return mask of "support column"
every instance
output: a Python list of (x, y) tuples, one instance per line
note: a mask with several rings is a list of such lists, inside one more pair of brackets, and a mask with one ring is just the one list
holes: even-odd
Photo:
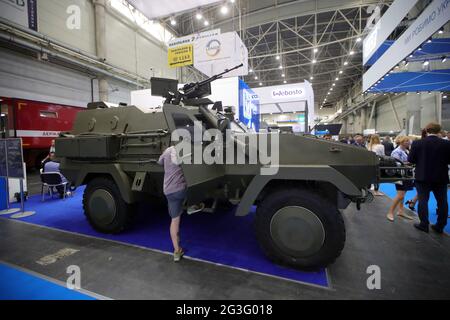
[(362, 107), (361, 110), (360, 117), (360, 121), (361, 133), (363, 133), (366, 128), (367, 118), (367, 112), (366, 107)]
[(348, 120), (347, 118), (343, 118), (342, 121), (342, 125), (341, 134), (348, 134), (347, 127)]
[[(96, 45), (96, 54), (101, 61), (106, 61), (106, 0), (95, 0), (93, 1), (95, 12), (95, 23)], [(108, 101), (109, 86), (106, 77), (99, 77), (99, 97), (101, 101)]]
[(407, 94), (406, 97), (406, 103), (407, 107), (406, 114), (406, 133), (408, 134), (421, 135), (421, 129), (422, 107), (422, 102), (421, 95), (413, 94)]

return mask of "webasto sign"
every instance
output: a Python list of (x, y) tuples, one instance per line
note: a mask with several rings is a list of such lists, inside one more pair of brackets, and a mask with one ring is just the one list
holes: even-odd
[(272, 98), (289, 98), (302, 97), (304, 94), (302, 89), (295, 88), (293, 89), (280, 89), (272, 90)]

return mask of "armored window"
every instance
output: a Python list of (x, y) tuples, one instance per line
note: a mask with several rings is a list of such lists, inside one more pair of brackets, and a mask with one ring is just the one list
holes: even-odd
[(174, 113), (173, 116), (173, 118), (175, 126), (177, 129), (194, 127), (194, 123), (190, 117), (186, 114), (180, 113)]

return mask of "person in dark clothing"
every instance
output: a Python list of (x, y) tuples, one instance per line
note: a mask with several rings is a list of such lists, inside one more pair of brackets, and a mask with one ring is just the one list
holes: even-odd
[(382, 144), (383, 144), (385, 151), (385, 155), (387, 156), (391, 156), (392, 153), (395, 148), (394, 149), (394, 144), (392, 142), (391, 138), (388, 136), (386, 136), (383, 140)]
[(419, 205), (418, 210), (420, 223), (414, 225), (417, 229), (428, 233), (429, 229), (428, 204), (430, 191), (433, 193), (437, 201), (437, 209), (438, 219), (436, 225), (431, 226), (433, 230), (442, 235), (445, 226), (447, 225), (448, 211), (447, 186), (449, 182), (448, 169), (450, 162), (450, 142), (439, 138), (438, 135), (441, 130), (441, 126), (436, 123), (431, 123), (426, 127), (427, 137), (413, 143), (408, 160), (411, 163), (416, 164), (416, 175), (415, 180), (419, 198)]
[(360, 135), (356, 135), (358, 136), (355, 136), (355, 139), (353, 145), (359, 147), (366, 148), (365, 144), (364, 137)]

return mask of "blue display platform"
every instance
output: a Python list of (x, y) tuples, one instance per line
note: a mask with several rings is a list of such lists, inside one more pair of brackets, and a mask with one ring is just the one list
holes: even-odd
[[(437, 207), (437, 202), (432, 193), (430, 193), (429, 208), (429, 218), (431, 223), (436, 223), (437, 219), (436, 211)], [(393, 198), (397, 195), (396, 194), (395, 184), (381, 184), (380, 187), (380, 191), (386, 194), (388, 197)], [(406, 193), (405, 202), (408, 200), (412, 200), (415, 196), (416, 195), (416, 191), (415, 189)], [(450, 223), (446, 226), (445, 230), (449, 235), (450, 233)], [(450, 189), (448, 192), (448, 197), (450, 200)], [(416, 212), (417, 210), (417, 204), (416, 206)]]
[[(186, 256), (192, 258), (258, 273), (265, 275), (322, 287), (329, 287), (326, 269), (315, 272), (303, 272), (280, 266), (274, 264), (266, 258), (259, 247), (254, 235), (253, 226), (254, 209), (247, 217), (236, 217), (232, 211), (220, 211), (213, 214), (205, 213), (199, 213), (192, 215), (183, 215), (181, 225), (181, 237), (182, 245), (186, 250)], [(99, 233), (92, 229), (83, 213), (82, 204), (82, 196), (84, 189), (80, 188), (76, 192), (74, 196), (65, 200), (51, 199), (41, 202), (40, 196), (32, 196), (26, 203), (26, 210), (36, 211), (35, 215), (20, 220), (33, 224), (105, 239), (117, 241), (127, 244), (139, 246), (171, 253), (173, 249), (171, 244), (169, 230), (170, 218), (164, 209), (155, 209), (148, 205), (141, 205), (138, 214), (132, 228), (119, 235), (107, 235)], [(168, 263), (172, 263), (170, 258), (168, 256)]]
[(87, 295), (81, 293), (77, 291), (71, 290), (65, 287), (36, 276), (17, 269), (0, 263), (0, 300), (95, 300), (95, 299)]

